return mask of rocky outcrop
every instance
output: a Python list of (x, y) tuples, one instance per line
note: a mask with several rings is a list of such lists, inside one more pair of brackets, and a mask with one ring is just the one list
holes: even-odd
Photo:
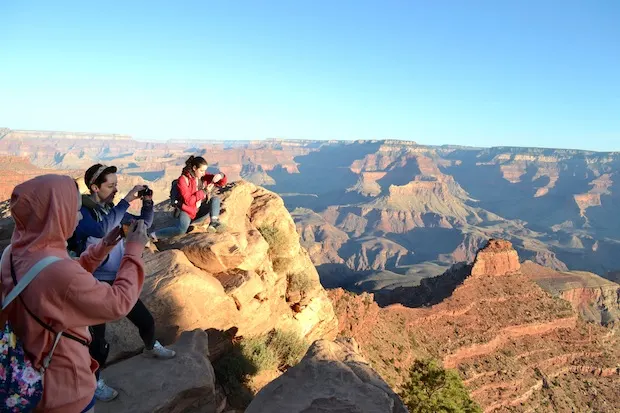
[[(398, 366), (398, 373), (386, 374), (395, 389), (406, 379), (407, 371), (416, 357), (432, 357), (443, 361), (444, 366), (457, 369), (474, 398), (486, 412), (506, 411), (523, 412), (554, 406), (555, 411), (615, 411), (620, 408), (617, 397), (618, 363), (620, 359), (620, 346), (617, 335), (608, 329), (585, 321), (580, 316), (579, 305), (575, 306), (561, 298), (560, 292), (554, 297), (538, 285), (533, 273), (538, 270), (555, 271), (527, 263), (519, 268), (516, 253), (507, 242), (496, 240), (480, 251), (473, 265), (452, 269), (432, 282), (421, 283), (420, 288), (399, 291), (400, 296), (411, 300), (411, 296), (443, 294), (452, 287), (450, 294), (441, 301), (416, 308), (395, 304), (382, 308), (367, 303), (367, 296), (331, 293), (338, 316), (342, 335), (352, 335), (360, 344), (362, 353), (380, 373)], [(617, 302), (617, 294), (600, 295), (576, 289), (563, 297), (579, 302), (588, 311)], [(584, 389), (582, 383), (587, 381), (593, 390)], [(591, 298), (595, 299), (593, 303), (583, 305)], [(547, 278), (541, 273), (540, 280)]]
[(620, 285), (594, 274), (580, 271), (562, 272), (547, 268), (528, 261), (523, 264), (522, 272), (533, 279), (537, 284), (555, 297), (559, 297), (571, 303), (583, 319), (609, 327), (620, 327)]
[(586, 193), (574, 195), (575, 201), (579, 207), (581, 216), (586, 218), (586, 210), (591, 207), (601, 206), (601, 195), (612, 195), (609, 189), (612, 185), (614, 183), (610, 174), (604, 174), (590, 182), (592, 189)]
[(253, 183), (257, 185), (275, 185), (275, 180), (269, 176), (262, 166), (252, 163), (247, 163), (242, 166), (242, 168), (240, 172), (240, 176), (245, 180), (249, 182)]
[[(147, 275), (141, 298), (152, 312), (156, 321), (158, 337), (165, 343), (173, 343), (181, 332), (198, 328), (205, 330), (209, 328), (224, 330), (235, 327), (239, 335), (248, 337), (263, 334), (274, 328), (295, 332), (310, 341), (322, 338), (335, 338), (337, 322), (331, 303), (319, 281), (317, 273), (305, 249), (300, 246), (295, 226), (280, 197), (269, 191), (246, 182), (240, 182), (222, 195), (224, 212), (221, 219), (228, 229), (221, 233), (212, 234), (199, 227), (189, 234), (157, 244), (162, 251), (144, 256)], [(138, 351), (142, 345), (134, 326), (124, 319), (109, 325), (112, 358), (120, 358)], [(158, 227), (165, 226), (169, 216), (164, 204), (156, 219)]]
[(345, 260), (338, 255), (338, 251), (349, 239), (347, 233), (337, 228), (330, 224), (320, 215), (308, 209), (296, 208), (291, 214), (296, 224), (297, 230), (300, 235), (302, 246), (307, 249), (312, 261), (314, 265), (319, 265), (327, 263), (343, 263)]
[[(563, 261), (559, 260), (555, 253), (548, 250), (542, 251), (535, 251), (531, 259), (536, 263), (542, 266), (550, 268), (559, 271), (567, 271), (568, 269), (567, 265)], [(526, 255), (532, 255), (531, 253)]]
[[(28, 157), (20, 156), (12, 156), (0, 155), (0, 202), (9, 199), (14, 187), (30, 179), (43, 174), (56, 173), (60, 172), (52, 169), (41, 169), (32, 164)], [(62, 171), (63, 174), (72, 175), (76, 175), (76, 171)]]
[(519, 271), (520, 267), (519, 258), (517, 252), (512, 248), (512, 244), (508, 241), (504, 240), (491, 239), (484, 248), (479, 251), (474, 262), (471, 272), (472, 277), (481, 276), (502, 276)]
[(315, 342), (301, 362), (262, 389), (248, 407), (245, 413), (295, 413), (326, 412), (357, 413), (406, 413), (407, 411), (401, 400), (359, 354), (359, 348), (355, 340), (342, 339), (336, 342), (323, 340)]
[(114, 413), (221, 413), (226, 405), (226, 397), (218, 390), (213, 368), (209, 359), (208, 340), (205, 331), (197, 330), (181, 334), (178, 342), (171, 347), (178, 353), (175, 358), (163, 361), (137, 356), (108, 367), (105, 371), (105, 379), (108, 384), (119, 391), (119, 397), (112, 402), (97, 403), (96, 412)]
[(361, 239), (360, 242), (359, 251), (347, 258), (346, 263), (349, 268), (355, 271), (374, 270), (381, 270), (397, 266), (401, 264), (401, 260), (409, 254), (409, 251), (396, 243), (383, 238)]

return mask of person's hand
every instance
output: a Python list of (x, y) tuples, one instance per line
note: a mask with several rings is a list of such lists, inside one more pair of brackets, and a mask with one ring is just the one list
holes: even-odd
[(135, 200), (139, 198), (138, 193), (138, 192), (142, 191), (145, 187), (144, 185), (135, 185), (129, 192), (125, 197), (124, 199), (128, 202), (130, 203)]
[(215, 186), (212, 182), (211, 184), (208, 184), (206, 188), (206, 192), (208, 193), (212, 192)]
[(146, 225), (143, 220), (137, 220), (132, 223), (126, 236), (126, 242), (132, 242), (139, 243), (145, 247), (149, 240), (147, 233), (147, 229)]
[(112, 230), (102, 238), (103, 242), (106, 246), (112, 246), (117, 244), (122, 238), (122, 228), (119, 226)]
[(213, 183), (217, 183), (218, 182), (222, 179), (223, 179), (223, 175), (222, 173), (219, 173), (215, 174), (212, 180)]

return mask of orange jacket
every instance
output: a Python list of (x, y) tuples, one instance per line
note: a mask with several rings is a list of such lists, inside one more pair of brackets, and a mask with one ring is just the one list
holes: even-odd
[[(69, 258), (66, 249), (66, 240), (70, 237), (77, 225), (78, 192), (75, 182), (68, 176), (44, 175), (20, 184), (14, 189), (10, 203), (11, 213), (16, 224), (11, 241), (12, 248), (11, 253), (18, 281), (33, 265), (45, 256), (55, 256), (63, 259), (46, 267), (21, 294), (28, 308), (56, 331), (65, 331), (90, 342), (91, 338), (87, 326), (94, 325), (118, 319), (126, 315), (136, 303), (144, 280), (144, 272), (141, 257), (143, 246), (138, 243), (128, 243), (116, 280), (112, 286), (98, 281), (91, 274), (112, 249), (102, 243), (89, 247), (77, 261)], [(96, 385), (94, 373), (99, 365), (90, 357), (88, 347), (64, 336), (56, 348), (50, 365), (45, 374), (44, 396), (36, 411), (55, 413), (79, 413), (92, 400)], [(44, 357), (50, 351), (54, 338), (53, 333), (40, 326), (25, 310), (20, 299), (15, 299), (6, 310), (8, 318), (36, 368), (40, 368)], [(11, 276), (9, 258), (1, 269), (3, 294), (7, 294), (14, 286)]]

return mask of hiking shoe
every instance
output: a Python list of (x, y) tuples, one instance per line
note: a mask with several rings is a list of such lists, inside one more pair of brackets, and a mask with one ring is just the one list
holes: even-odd
[(207, 231), (213, 233), (220, 233), (224, 231), (226, 227), (218, 220), (214, 221), (212, 221), (207, 228)]
[(192, 232), (193, 230), (194, 232), (195, 227), (192, 225), (190, 225), (187, 230), (186, 233), (187, 234)]
[(102, 378), (97, 381), (97, 386), (95, 392), (95, 396), (97, 400), (104, 402), (108, 402), (114, 400), (118, 395), (117, 391), (106, 384)]
[(143, 351), (143, 356), (152, 358), (165, 359), (170, 359), (175, 357), (176, 353), (175, 351), (168, 349), (164, 347), (157, 341), (156, 341), (153, 349), (149, 350), (145, 348)]

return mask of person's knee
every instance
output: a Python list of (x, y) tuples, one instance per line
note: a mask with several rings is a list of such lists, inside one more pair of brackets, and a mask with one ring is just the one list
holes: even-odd
[(211, 200), (210, 207), (210, 211), (212, 215), (218, 215), (220, 211), (221, 204), (221, 200), (217, 197), (213, 197)]
[(141, 331), (148, 332), (155, 330), (155, 321), (153, 316), (146, 306), (143, 306), (142, 310), (141, 310), (138, 318), (139, 322), (134, 324), (139, 324), (138, 326)]

